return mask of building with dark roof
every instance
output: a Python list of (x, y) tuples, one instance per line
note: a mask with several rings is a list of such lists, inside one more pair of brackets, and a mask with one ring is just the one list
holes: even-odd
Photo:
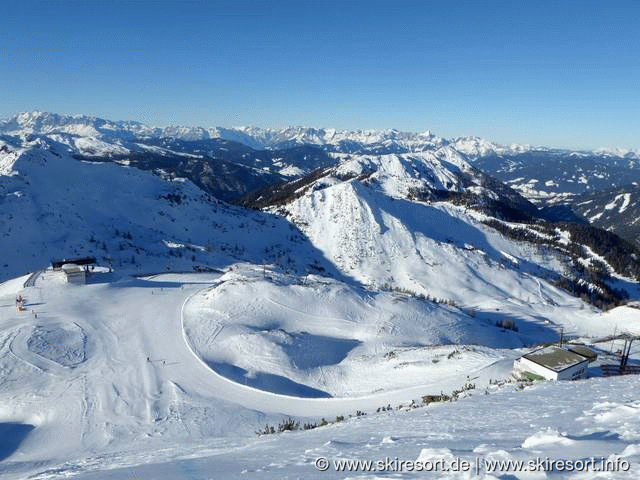
[(71, 264), (88, 267), (87, 266), (96, 264), (96, 257), (78, 257), (76, 258), (70, 258), (59, 260), (52, 260), (51, 262), (53, 269), (60, 269), (63, 265), (67, 264)]
[(567, 347), (569, 351), (573, 352), (586, 358), (590, 363), (594, 362), (597, 358), (597, 354), (593, 350), (589, 348), (584, 345), (568, 345)]
[(586, 378), (589, 359), (581, 354), (556, 346), (548, 346), (528, 353), (514, 361), (514, 374), (516, 377), (541, 378), (552, 380), (572, 380), (580, 378)]

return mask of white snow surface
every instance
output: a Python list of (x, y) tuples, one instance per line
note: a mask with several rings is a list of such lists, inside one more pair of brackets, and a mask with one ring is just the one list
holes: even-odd
[[(316, 458), (382, 460), (386, 457), (415, 461), (463, 458), (470, 461), (501, 460), (616, 458), (630, 462), (632, 470), (601, 473), (600, 478), (636, 478), (640, 453), (639, 387), (636, 376), (604, 378), (597, 364), (589, 368), (595, 378), (571, 383), (543, 382), (522, 390), (508, 381), (513, 361), (535, 344), (557, 341), (559, 333), (588, 343), (616, 332), (640, 335), (640, 311), (634, 303), (602, 313), (551, 285), (546, 279), (565, 270), (566, 259), (529, 244), (510, 241), (480, 222), (487, 217), (444, 202), (408, 201), (414, 189), (482, 192), (481, 185), (464, 186), (459, 173), (472, 171), (463, 154), (480, 154), (498, 146), (471, 137), (450, 142), (430, 134), (292, 128), (283, 131), (255, 129), (153, 128), (140, 124), (33, 112), (0, 123), (0, 198), (0, 350), (0, 477), (5, 478), (144, 478), (412, 478), (422, 473), (317, 471)], [(270, 212), (251, 212), (210, 199), (189, 181), (172, 181), (122, 165), (74, 160), (73, 155), (119, 155), (137, 139), (170, 136), (186, 139), (232, 137), (264, 149), (287, 142), (329, 145), (347, 141), (405, 149), (398, 153), (350, 155), (332, 153), (340, 162), (333, 175), (317, 181), (300, 197)], [(91, 273), (87, 285), (66, 284), (64, 273), (45, 268), (51, 259), (95, 254), (101, 267)], [(254, 432), (290, 416), (304, 423), (328, 419), (332, 424), (304, 432), (257, 436)], [(509, 478), (595, 478), (593, 472), (508, 472)], [(415, 409), (423, 396), (447, 393), (474, 383), (458, 402), (435, 403)], [(620, 340), (595, 343), (602, 362), (616, 363)], [(502, 473), (484, 471), (465, 474), (443, 473), (444, 478), (500, 478)], [(17, 295), (26, 297), (26, 311), (14, 308)], [(181, 273), (205, 265), (209, 273)], [(513, 321), (514, 331), (496, 325)], [(635, 348), (630, 363), (640, 364)]]
[[(312, 466), (316, 457), (374, 459), (397, 456), (409, 460), (437, 456), (529, 459), (538, 455), (560, 458), (619, 455), (636, 465), (639, 458), (638, 383), (627, 378), (604, 378), (564, 384), (548, 383), (522, 391), (491, 385), (490, 379), (507, 378), (519, 350), (506, 349), (523, 333), (508, 333), (456, 309), (385, 292), (373, 294), (321, 276), (294, 277), (239, 263), (224, 274), (165, 274), (142, 278), (118, 277), (104, 271), (94, 273), (88, 285), (66, 285), (61, 272), (43, 271), (32, 287), (23, 287), (26, 276), (0, 284), (0, 428), (19, 438), (0, 441), (2, 478), (159, 478), (231, 478), (243, 473), (251, 478), (345, 476), (335, 471), (323, 474)], [(258, 437), (253, 433), (267, 423), (276, 424), (288, 415), (310, 421), (355, 413), (359, 409), (369, 415), (305, 432)], [(404, 404), (462, 386), (471, 376), (476, 384), (475, 394), (456, 403), (436, 404), (414, 410), (376, 413), (378, 406)], [(27, 312), (17, 312), (11, 302), (19, 292), (27, 299)], [(312, 388), (332, 393), (331, 397), (310, 394)], [(635, 478), (626, 472), (607, 478)]]
[[(278, 278), (270, 281), (242, 277), (227, 280), (205, 294), (193, 298), (186, 307), (185, 326), (188, 339), (200, 357), (220, 373), (245, 384), (298, 396), (315, 397), (354, 397), (415, 387), (417, 377), (421, 388), (435, 391), (446, 390), (454, 382), (464, 383), (467, 374), (479, 371), (511, 355), (482, 347), (489, 346), (496, 348), (521, 344), (521, 339), (513, 333), (497, 335), (496, 326), (484, 321), (474, 319), (457, 309), (397, 294), (366, 292), (320, 278), (306, 277), (303, 284), (291, 282), (299, 279)], [(455, 353), (453, 362), (447, 357), (457, 345), (479, 345)]]
[(394, 182), (402, 187), (404, 180), (396, 176), (378, 188), (355, 181), (348, 181), (313, 189), (281, 210), (303, 231), (320, 250), (346, 274), (373, 288), (396, 288), (442, 300), (450, 300), (459, 305), (478, 308), (494, 315), (536, 318), (561, 316), (576, 319), (576, 324), (588, 320), (591, 313), (581, 302), (538, 278), (545, 269), (563, 271), (562, 260), (538, 250), (530, 245), (510, 241), (479, 222), (475, 215), (447, 204), (413, 202), (387, 195), (387, 191)]
[(0, 141), (0, 176), (10, 176), (18, 174), (13, 169), (13, 165), (19, 156), (21, 152), (19, 149), (12, 148), (4, 142)]
[(623, 213), (627, 209), (631, 199), (631, 193), (626, 193), (624, 194), (620, 194), (616, 195), (614, 199), (608, 204), (603, 208), (606, 210), (612, 210), (616, 208), (618, 201), (622, 199), (622, 202), (618, 209), (618, 213)]
[[(0, 281), (45, 267), (51, 259), (87, 255), (96, 256), (101, 264), (132, 272), (191, 271), (194, 265), (225, 266), (240, 260), (248, 260), (257, 263), (278, 263), (294, 270), (310, 262), (332, 270), (320, 253), (288, 222), (273, 215), (241, 209), (211, 198), (189, 181), (166, 180), (152, 173), (112, 163), (95, 163), (75, 160), (68, 153), (55, 154), (47, 149), (32, 148), (21, 152), (9, 166), (12, 174), (0, 176), (0, 222), (3, 226), (3, 234), (0, 238)], [(179, 197), (180, 203), (171, 200)]]

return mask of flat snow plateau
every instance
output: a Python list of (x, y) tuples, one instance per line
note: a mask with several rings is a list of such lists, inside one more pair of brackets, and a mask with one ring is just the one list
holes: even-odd
[[(284, 478), (345, 477), (344, 472), (320, 472), (313, 466), (316, 457), (374, 460), (397, 457), (408, 460), (442, 457), (527, 459), (538, 456), (571, 459), (617, 455), (637, 466), (640, 455), (640, 388), (635, 377), (599, 378), (570, 383), (542, 383), (519, 392), (511, 383), (498, 387), (490, 381), (509, 377), (512, 360), (524, 350), (519, 347), (537, 331), (544, 336), (542, 325), (522, 325), (524, 333), (502, 331), (483, 318), (468, 316), (463, 310), (388, 292), (374, 293), (322, 277), (283, 275), (240, 263), (223, 274), (166, 274), (143, 278), (119, 277), (105, 271), (93, 274), (88, 285), (66, 285), (62, 273), (46, 270), (36, 277), (34, 286), (23, 287), (29, 276), (0, 283), (0, 472), (3, 478), (235, 478), (242, 473), (249, 478)], [(304, 421), (332, 420), (343, 414), (348, 420), (309, 431), (257, 437), (255, 431), (290, 416)], [(477, 384), (473, 395), (458, 402), (433, 404), (410, 411), (396, 406), (461, 387), (466, 381)], [(619, 317), (584, 311), (613, 330)], [(621, 317), (627, 326), (639, 325), (638, 312), (626, 307)], [(14, 300), (19, 293), (26, 297), (27, 311), (17, 312)], [(604, 478), (635, 478), (633, 470)], [(394, 410), (375, 413), (379, 406), (393, 405)], [(369, 415), (349, 418), (359, 410)]]

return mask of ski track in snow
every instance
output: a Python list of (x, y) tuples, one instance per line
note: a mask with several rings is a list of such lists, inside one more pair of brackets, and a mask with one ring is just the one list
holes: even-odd
[[(359, 398), (299, 398), (258, 390), (232, 381), (212, 370), (189, 346), (183, 325), (185, 305), (195, 296), (211, 289), (219, 276), (165, 275), (146, 280), (126, 279), (110, 284), (95, 284), (78, 287), (55, 282), (55, 273), (47, 272), (39, 278), (36, 286), (23, 289), (29, 301), (38, 297), (33, 313), (13, 314), (13, 309), (4, 309), (0, 322), (1, 334), (9, 343), (9, 356), (2, 360), (13, 369), (30, 371), (23, 386), (17, 390), (0, 387), (0, 405), (14, 402), (12, 409), (0, 408), (0, 419), (34, 422), (36, 427), (16, 459), (22, 466), (39, 461), (43, 454), (36, 445), (46, 445), (46, 458), (61, 459), (84, 455), (83, 451), (118, 450), (127, 439), (152, 436), (160, 432), (177, 404), (172, 392), (181, 392), (188, 397), (234, 405), (238, 408), (277, 418), (287, 415), (305, 418), (333, 417), (361, 410), (370, 410), (387, 403), (397, 404), (425, 394), (424, 386), (380, 393)], [(65, 325), (80, 327), (88, 338), (88, 359), (77, 366), (66, 366), (29, 350), (26, 345), (35, 325)], [(24, 418), (27, 411), (40, 412), (35, 420)], [(14, 289), (2, 299), (7, 304), (16, 295)], [(28, 393), (34, 388), (40, 392), (34, 396)], [(58, 436), (66, 441), (57, 442)]]
[[(254, 439), (248, 431), (267, 421), (274, 423), (288, 414), (298, 418), (332, 418), (361, 410), (371, 412), (381, 405), (406, 403), (427, 393), (438, 394), (424, 384), (355, 398), (298, 398), (259, 390), (233, 381), (215, 372), (191, 348), (184, 329), (185, 311), (190, 302), (221, 285), (221, 275), (161, 275), (146, 279), (125, 279), (112, 283), (73, 286), (56, 283), (53, 272), (44, 272), (33, 287), (21, 289), (23, 283), (6, 282), (0, 286), (0, 350), (0, 368), (4, 368), (6, 383), (0, 386), (0, 421), (36, 426), (10, 460), (0, 463), (0, 472), (6, 478), (56, 478), (77, 473), (82, 478), (121, 478), (139, 471), (141, 478), (155, 478), (168, 467), (170, 478), (224, 478), (223, 471), (247, 473), (250, 478), (274, 478), (286, 466), (294, 479), (321, 476), (310, 463), (314, 456), (369, 458), (387, 452), (412, 460), (434, 454), (430, 449), (443, 448), (458, 456), (476, 453), (489, 457), (504, 449), (514, 459), (540, 451), (555, 455), (558, 443), (571, 455), (627, 453), (630, 459), (639, 457), (632, 442), (640, 440), (640, 427), (636, 421), (638, 405), (629, 400), (628, 388), (620, 390), (627, 400), (612, 400), (605, 379), (575, 383), (582, 390), (596, 389), (597, 397), (610, 399), (594, 403), (588, 397), (575, 405), (560, 400), (570, 385), (544, 384), (535, 388), (548, 394), (553, 401), (543, 408), (533, 394), (523, 397), (538, 417), (525, 414), (517, 392), (504, 391), (449, 405), (440, 405), (402, 415), (387, 413), (350, 421), (314, 431)], [(26, 344), (34, 325), (75, 325), (87, 335), (87, 359), (78, 365), (66, 366), (30, 351)], [(489, 412), (494, 396), (506, 410), (510, 402), (530, 424), (526, 427), (510, 415), (500, 421)], [(196, 434), (198, 413), (194, 406), (201, 406), (218, 424), (217, 434)], [(18, 291), (24, 291), (38, 318), (30, 312), (16, 314), (10, 301)], [(481, 368), (491, 376), (509, 371), (511, 359), (495, 359)], [(473, 441), (464, 431), (465, 417), (481, 419)], [(561, 419), (563, 414), (588, 425), (581, 430)], [(224, 326), (224, 319), (218, 319), (214, 339)], [(511, 433), (495, 436), (504, 423)], [(226, 421), (227, 407), (237, 413)], [(172, 464), (159, 463), (173, 458)], [(276, 301), (278, 308), (288, 308)]]

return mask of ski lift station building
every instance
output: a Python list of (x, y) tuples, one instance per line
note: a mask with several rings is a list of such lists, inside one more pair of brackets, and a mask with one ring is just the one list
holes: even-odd
[(64, 264), (61, 268), (65, 275), (67, 283), (80, 284), (86, 283), (86, 278), (87, 274), (86, 270), (79, 266), (74, 264)]
[(573, 351), (556, 346), (548, 346), (528, 353), (514, 361), (514, 376), (521, 378), (542, 378), (550, 380), (573, 380), (582, 378), (586, 378), (589, 362), (595, 360), (595, 354), (588, 349), (572, 349), (578, 351)]
[(89, 265), (94, 265), (96, 261), (95, 257), (82, 257), (80, 258), (72, 258), (60, 260), (52, 260), (51, 264), (54, 270), (62, 270), (65, 275), (67, 283), (82, 284), (86, 283)]

